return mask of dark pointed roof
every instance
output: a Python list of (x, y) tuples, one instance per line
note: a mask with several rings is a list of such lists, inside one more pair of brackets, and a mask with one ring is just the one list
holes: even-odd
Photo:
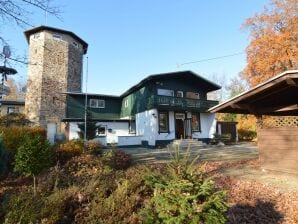
[(79, 43), (83, 45), (84, 54), (86, 54), (87, 53), (88, 45), (86, 42), (74, 33), (73, 32), (61, 29), (47, 26), (39, 26), (25, 31), (24, 33), (26, 37), (28, 44), (29, 42), (29, 38), (32, 34), (45, 30), (56, 32), (69, 35), (79, 42)]
[(135, 85), (133, 86), (120, 96), (124, 97), (135, 91), (143, 86), (143, 85), (152, 80), (166, 79), (181, 78), (185, 80), (190, 80), (195, 83), (199, 82), (201, 86), (204, 86), (205, 90), (209, 92), (221, 89), (221, 86), (218, 85), (193, 72), (191, 71), (180, 71), (176, 72), (165, 73), (150, 75)]

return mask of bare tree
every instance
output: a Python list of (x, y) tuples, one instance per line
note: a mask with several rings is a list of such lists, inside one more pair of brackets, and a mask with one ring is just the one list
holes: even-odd
[(0, 0), (0, 22), (4, 25), (15, 23), (19, 26), (23, 27), (27, 27), (27, 26), (31, 27), (35, 26), (30, 21), (32, 14), (34, 14), (34, 10), (39, 10), (44, 11), (44, 12), (54, 16), (59, 17), (60, 11), (58, 7), (54, 6), (53, 7), (52, 0)]
[(216, 100), (221, 102), (227, 98), (226, 95), (226, 77), (227, 75), (223, 73), (220, 74), (216, 73), (212, 73), (212, 74), (208, 76), (208, 79), (217, 84), (221, 86), (222, 88), (216, 91), (211, 92), (207, 94), (208, 99), (212, 100)]

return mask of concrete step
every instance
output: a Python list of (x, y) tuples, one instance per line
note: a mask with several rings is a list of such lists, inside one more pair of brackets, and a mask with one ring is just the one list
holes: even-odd
[(200, 141), (193, 139), (176, 139), (178, 140), (174, 140), (171, 144), (168, 145), (171, 146), (180, 146), (181, 148), (185, 148), (192, 147), (190, 148), (198, 147), (202, 147), (206, 145), (206, 144), (201, 141)]

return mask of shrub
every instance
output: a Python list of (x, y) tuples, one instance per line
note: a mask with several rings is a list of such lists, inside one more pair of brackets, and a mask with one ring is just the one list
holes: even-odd
[(250, 141), (256, 138), (257, 136), (257, 135), (256, 131), (252, 130), (240, 129), (238, 131), (238, 136), (239, 140), (246, 140)]
[(39, 223), (40, 219), (40, 209), (43, 205), (44, 201), (44, 197), (34, 197), (32, 196), (32, 192), (28, 191), (23, 192), (11, 194), (7, 199), (4, 204), (3, 209), (6, 213), (4, 218), (5, 220), (4, 224), (26, 223)]
[(32, 196), (32, 192), (28, 191), (17, 193), (10, 194), (10, 195), (6, 200), (4, 204), (3, 209), (5, 212), (4, 223), (8, 224), (23, 223), (73, 223), (76, 203), (78, 204), (76, 197), (78, 191), (76, 187), (70, 187), (70, 188), (62, 190), (59, 189), (55, 191), (48, 195), (42, 195)]
[(24, 175), (29, 176), (33, 176), (34, 184), (34, 193), (35, 191), (35, 175), (39, 174), (42, 170), (51, 166), (53, 162), (54, 156), (54, 152), (48, 141), (39, 136), (33, 136), (25, 135), (23, 145), (19, 146), (17, 153), (15, 157), (15, 162), (14, 171), (19, 172)]
[(147, 188), (144, 184), (143, 177), (145, 173), (143, 167), (139, 166), (135, 167), (131, 167), (124, 172), (118, 171), (107, 174), (100, 175), (98, 180), (94, 187), (94, 196), (91, 202), (90, 206), (90, 210), (84, 216), (82, 223), (105, 223), (109, 224), (118, 223), (140, 223), (138, 218), (136, 214), (139, 209), (143, 206), (143, 202), (146, 197)]
[(225, 192), (216, 190), (211, 179), (205, 177), (203, 173), (198, 170), (196, 170), (194, 164), (196, 159), (190, 161), (190, 149), (182, 159), (178, 148), (173, 155), (174, 160), (168, 165), (164, 175), (160, 175), (153, 173), (145, 175), (146, 185), (153, 189), (154, 193), (153, 196), (146, 205), (144, 209), (139, 213), (144, 223), (225, 223), (226, 219), (225, 214), (227, 210), (227, 205), (225, 201)]
[(4, 148), (3, 142), (3, 138), (1, 134), (0, 136), (0, 178), (5, 172), (6, 174), (7, 168), (8, 170), (7, 163), (7, 154)]
[(103, 159), (103, 163), (114, 169), (124, 169), (128, 168), (131, 164), (132, 160), (130, 155), (126, 154), (124, 151), (120, 150), (115, 150), (117, 151), (109, 151), (104, 154)]
[(16, 113), (11, 113), (0, 117), (0, 126), (10, 127), (13, 126), (30, 126), (28, 125), (32, 124), (26, 117), (24, 114)]
[(62, 144), (58, 145), (57, 152), (58, 156), (58, 160), (62, 163), (64, 163), (71, 158), (75, 156), (78, 156), (82, 154), (84, 149), (84, 144), (83, 140), (79, 139), (75, 139)]
[(73, 223), (75, 216), (75, 210), (77, 206), (78, 208), (78, 203), (77, 199), (78, 189), (75, 187), (69, 187), (71, 188), (63, 189), (59, 189), (55, 191), (51, 194), (46, 197), (43, 205), (40, 212), (41, 219), (43, 222), (41, 223)]
[(10, 165), (13, 161), (16, 153), (19, 146), (23, 145), (24, 140), (24, 136), (29, 136), (33, 137), (35, 136), (39, 136), (44, 139), (46, 139), (46, 130), (42, 128), (38, 127), (0, 127), (0, 131), (3, 135), (3, 139), (4, 147), (8, 155), (8, 165)]
[(86, 142), (86, 152), (87, 152), (94, 155), (100, 155), (102, 152), (103, 145), (100, 142), (92, 140), (90, 140)]

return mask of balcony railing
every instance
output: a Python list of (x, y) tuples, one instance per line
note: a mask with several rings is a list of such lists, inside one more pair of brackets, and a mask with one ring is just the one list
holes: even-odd
[(183, 108), (188, 109), (192, 108), (196, 109), (207, 110), (212, 107), (218, 104), (218, 102), (219, 101), (194, 99), (182, 98), (167, 96), (163, 96), (155, 95), (150, 97), (149, 101), (151, 106), (155, 107), (174, 108), (184, 109)]

